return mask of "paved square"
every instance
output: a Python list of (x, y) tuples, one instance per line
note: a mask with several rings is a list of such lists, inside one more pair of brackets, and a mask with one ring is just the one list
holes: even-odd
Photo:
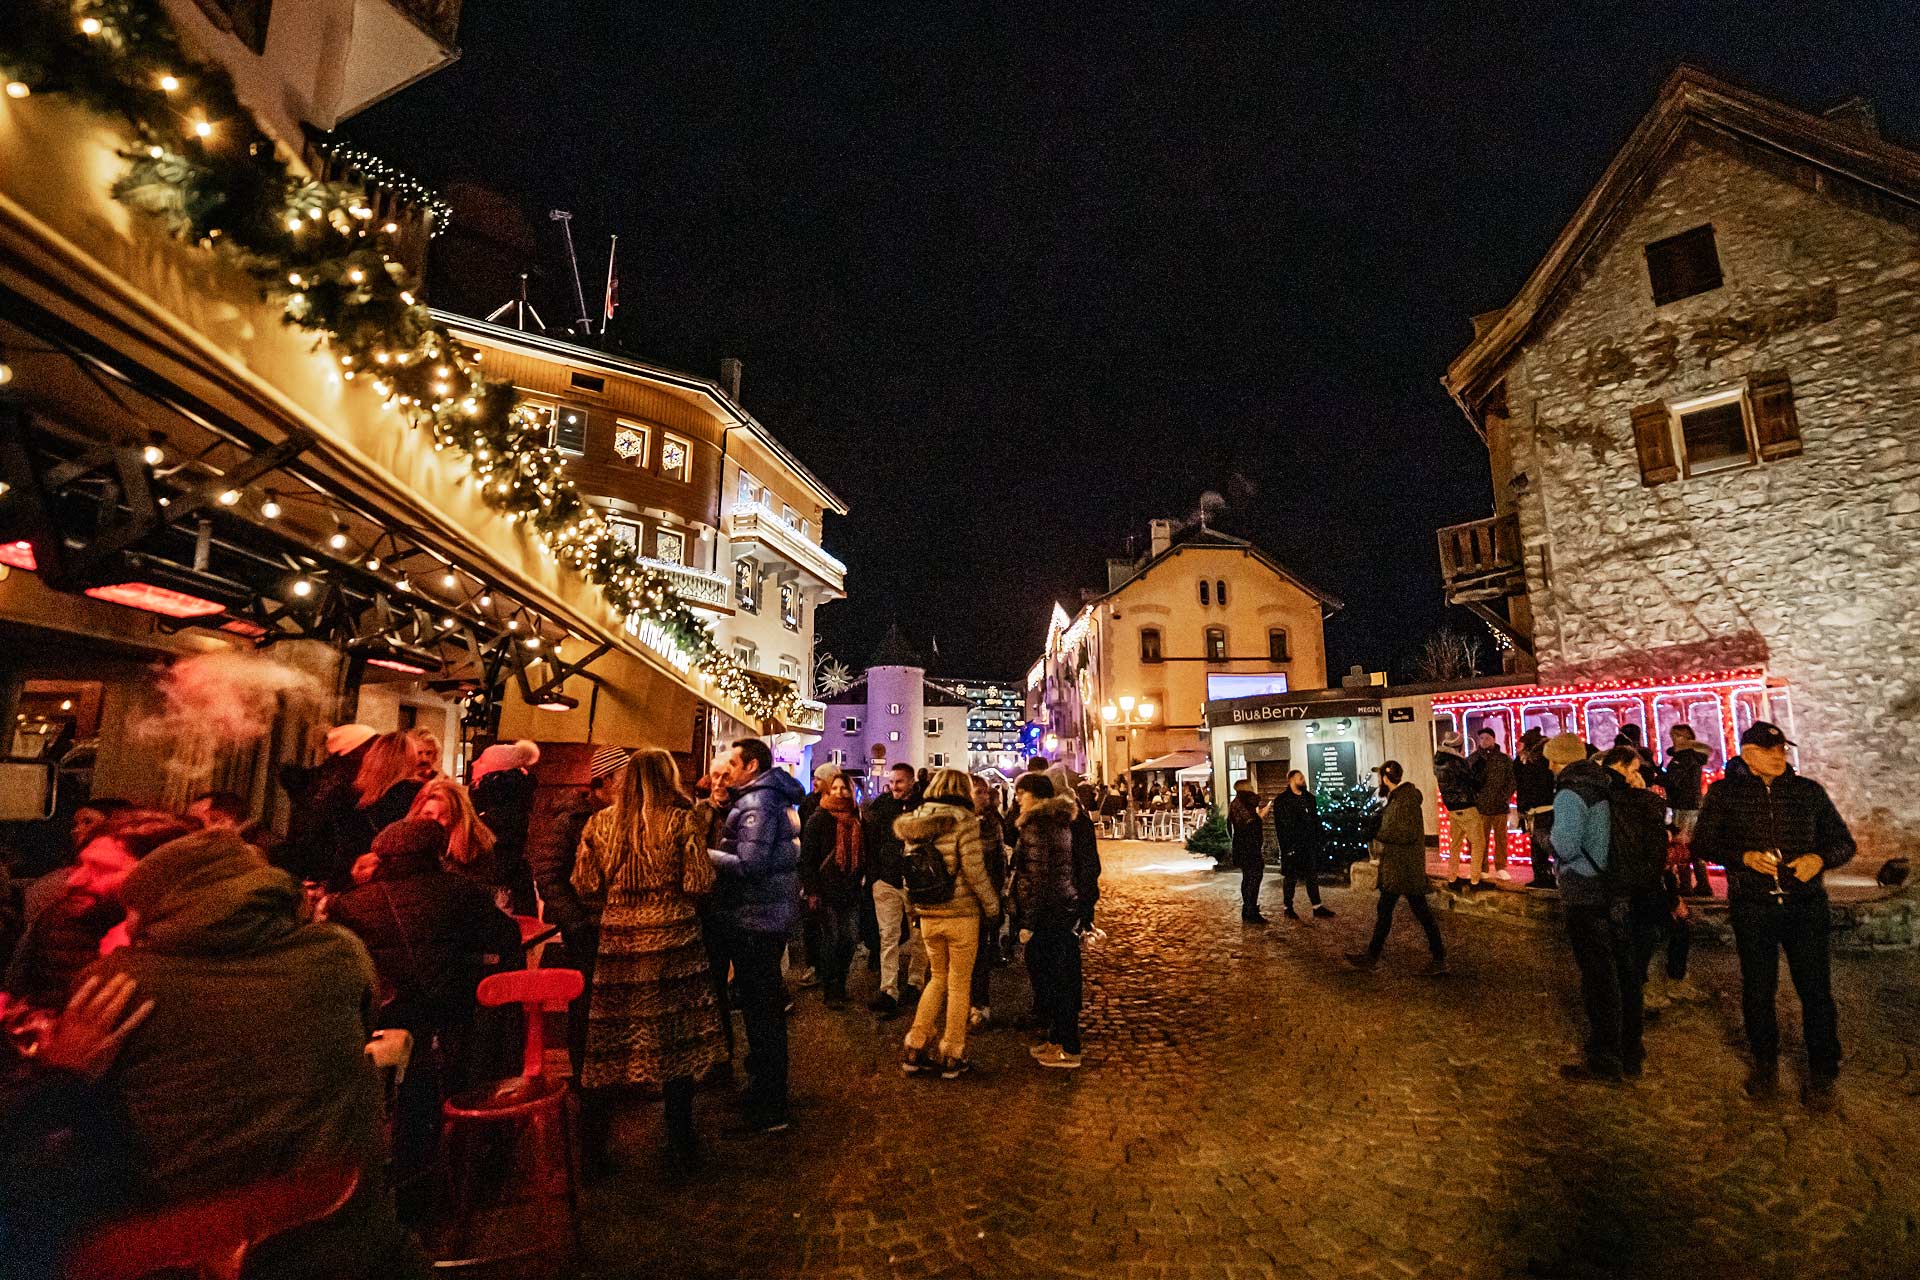
[[(1373, 901), (1341, 889), (1326, 894), (1338, 920), (1281, 925), (1277, 876), (1266, 883), (1267, 929), (1237, 923), (1237, 880), (1171, 846), (1107, 843), (1100, 917), (1110, 939), (1087, 953), (1086, 1067), (1077, 1073), (1044, 1071), (1027, 1058), (1028, 1035), (996, 1028), (970, 1042), (978, 1073), (957, 1083), (901, 1076), (896, 1061), (905, 1021), (823, 1009), (817, 991), (799, 992), (792, 1026), (796, 1125), (787, 1134), (744, 1140), (721, 1136), (730, 1116), (718, 1093), (701, 1095), (707, 1168), (684, 1180), (663, 1173), (657, 1103), (622, 1123), (622, 1170), (587, 1197), (589, 1273), (598, 1276), (725, 1276), (1450, 1277), (1920, 1277), (1920, 956), (1836, 957), (1847, 1063), (1840, 1116), (1810, 1117), (1791, 1099), (1761, 1110), (1740, 1095), (1738, 981), (1730, 950), (1696, 949), (1695, 977), (1714, 1002), (1670, 1011), (1650, 1027), (1647, 1077), (1628, 1089), (1562, 1085), (1555, 1072), (1577, 1043), (1577, 993), (1562, 937), (1440, 913), (1456, 974), (1439, 980), (1415, 976), (1425, 949), (1405, 909), (1377, 974), (1348, 973), (1338, 957), (1363, 943)], [(996, 1013), (1025, 1011), (1025, 978), (1017, 967), (995, 974)], [(1798, 1013), (1782, 980), (1787, 1054), (1798, 1054)], [(872, 991), (860, 957), (855, 995)]]

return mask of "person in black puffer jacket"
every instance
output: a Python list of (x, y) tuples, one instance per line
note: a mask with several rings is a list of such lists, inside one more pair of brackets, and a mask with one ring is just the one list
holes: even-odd
[(1280, 853), (1283, 877), (1283, 915), (1290, 920), (1298, 920), (1294, 905), (1296, 886), (1303, 882), (1315, 918), (1333, 918), (1335, 913), (1323, 905), (1318, 884), (1325, 833), (1318, 811), (1316, 795), (1307, 787), (1305, 775), (1299, 769), (1288, 773), (1286, 788), (1270, 802)]
[(1241, 873), (1242, 923), (1266, 925), (1267, 920), (1259, 911), (1258, 900), (1264, 869), (1263, 836), (1267, 806), (1261, 804), (1252, 780), (1240, 779), (1235, 784), (1233, 797), (1228, 806), (1227, 819), (1230, 830), (1233, 863)]
[[(1664, 774), (1667, 798), (1679, 836), (1690, 843), (1696, 826), (1703, 797), (1703, 778), (1710, 756), (1706, 748), (1698, 743), (1693, 730), (1687, 724), (1675, 724), (1670, 732), (1672, 746), (1669, 752), (1669, 762)], [(1707, 861), (1695, 853), (1682, 871), (1690, 873), (1680, 887), (1682, 892), (1711, 897), (1713, 893)]]
[(1555, 788), (1553, 771), (1544, 755), (1545, 735), (1538, 727), (1528, 729), (1522, 738), (1519, 757), (1514, 766), (1516, 802), (1529, 843), (1533, 872), (1529, 888), (1556, 888), (1551, 837), (1553, 806)]
[(1081, 957), (1076, 929), (1083, 910), (1076, 894), (1072, 823), (1078, 807), (1073, 800), (1056, 796), (1053, 782), (1045, 774), (1027, 773), (1018, 778), (1015, 791), (1019, 812), (1016, 821), (1018, 832), (1013, 871), (1023, 943), (1033, 992), (1034, 1015), (1042, 1023), (1044, 1039), (1032, 1052), (1043, 1066), (1070, 1069), (1080, 1066)]
[(1740, 739), (1743, 772), (1731, 770), (1706, 794), (1694, 835), (1693, 852), (1727, 866), (1730, 912), (1741, 967), (1745, 1031), (1754, 1062), (1745, 1087), (1748, 1095), (1764, 1102), (1777, 1092), (1779, 1041), (1775, 1000), (1780, 953), (1783, 949), (1802, 1010), (1810, 1074), (1802, 1100), (1813, 1110), (1829, 1110), (1835, 1103), (1841, 1052), (1830, 974), (1830, 914), (1823, 873), (1852, 860), (1856, 842), (1822, 786), (1795, 773), (1787, 759), (1788, 740), (1778, 726), (1759, 720)]

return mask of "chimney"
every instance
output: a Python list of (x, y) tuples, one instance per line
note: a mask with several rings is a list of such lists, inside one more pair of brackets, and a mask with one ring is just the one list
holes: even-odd
[(1855, 95), (1822, 112), (1823, 117), (1836, 125), (1877, 138), (1881, 136), (1877, 120), (1877, 113), (1871, 101), (1863, 96)]
[(1133, 576), (1136, 566), (1133, 560), (1125, 558), (1109, 558), (1107, 561), (1108, 591), (1116, 590)]
[(720, 383), (722, 388), (734, 403), (740, 403), (741, 386), (743, 363), (738, 358), (728, 357), (720, 361)]
[(1149, 557), (1156, 557), (1170, 549), (1173, 527), (1173, 521), (1166, 519), (1156, 519), (1149, 522), (1150, 546)]

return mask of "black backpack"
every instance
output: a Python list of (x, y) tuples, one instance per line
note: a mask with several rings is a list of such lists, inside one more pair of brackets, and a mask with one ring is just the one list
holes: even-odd
[(1645, 789), (1616, 786), (1609, 791), (1610, 820), (1608, 862), (1604, 879), (1617, 892), (1630, 895), (1650, 892), (1660, 888), (1668, 854), (1665, 801), (1655, 793)]
[(906, 841), (904, 855), (904, 884), (910, 903), (916, 906), (936, 906), (950, 902), (954, 895), (957, 877), (955, 869), (949, 867), (936, 839), (920, 838)]

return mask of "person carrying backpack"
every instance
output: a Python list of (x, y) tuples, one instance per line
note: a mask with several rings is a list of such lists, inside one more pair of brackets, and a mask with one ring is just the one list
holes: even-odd
[(1610, 751), (1597, 763), (1586, 758), (1585, 746), (1575, 734), (1562, 734), (1549, 741), (1544, 752), (1555, 775), (1556, 793), (1551, 834), (1570, 942), (1579, 973), (1589, 1027), (1582, 1061), (1561, 1066), (1561, 1076), (1571, 1081), (1609, 1083), (1639, 1077), (1643, 1070), (1644, 980), (1653, 945), (1644, 941), (1649, 900), (1657, 901), (1666, 848), (1663, 803), (1638, 783), (1639, 754), (1626, 747)]
[[(937, 1068), (943, 1079), (955, 1079), (971, 1068), (965, 1057), (972, 972), (978, 956), (981, 917), (998, 915), (1000, 903), (987, 869), (979, 819), (973, 807), (971, 778), (958, 769), (941, 768), (929, 777), (922, 806), (894, 821), (894, 831), (905, 848), (903, 880), (911, 911), (919, 918), (929, 961), (929, 977), (904, 1040), (901, 1070), (909, 1075)], [(928, 1054), (944, 1009), (944, 1032), (939, 1036), (937, 1056)]]
[(1475, 805), (1475, 785), (1468, 759), (1462, 754), (1462, 740), (1458, 732), (1448, 731), (1442, 737), (1433, 757), (1433, 768), (1440, 801), (1450, 817), (1450, 839), (1444, 853), (1448, 865), (1449, 887), (1457, 892), (1470, 890), (1468, 878), (1461, 873), (1461, 862), (1472, 865), (1475, 849), (1483, 847), (1484, 832), (1481, 817)]

